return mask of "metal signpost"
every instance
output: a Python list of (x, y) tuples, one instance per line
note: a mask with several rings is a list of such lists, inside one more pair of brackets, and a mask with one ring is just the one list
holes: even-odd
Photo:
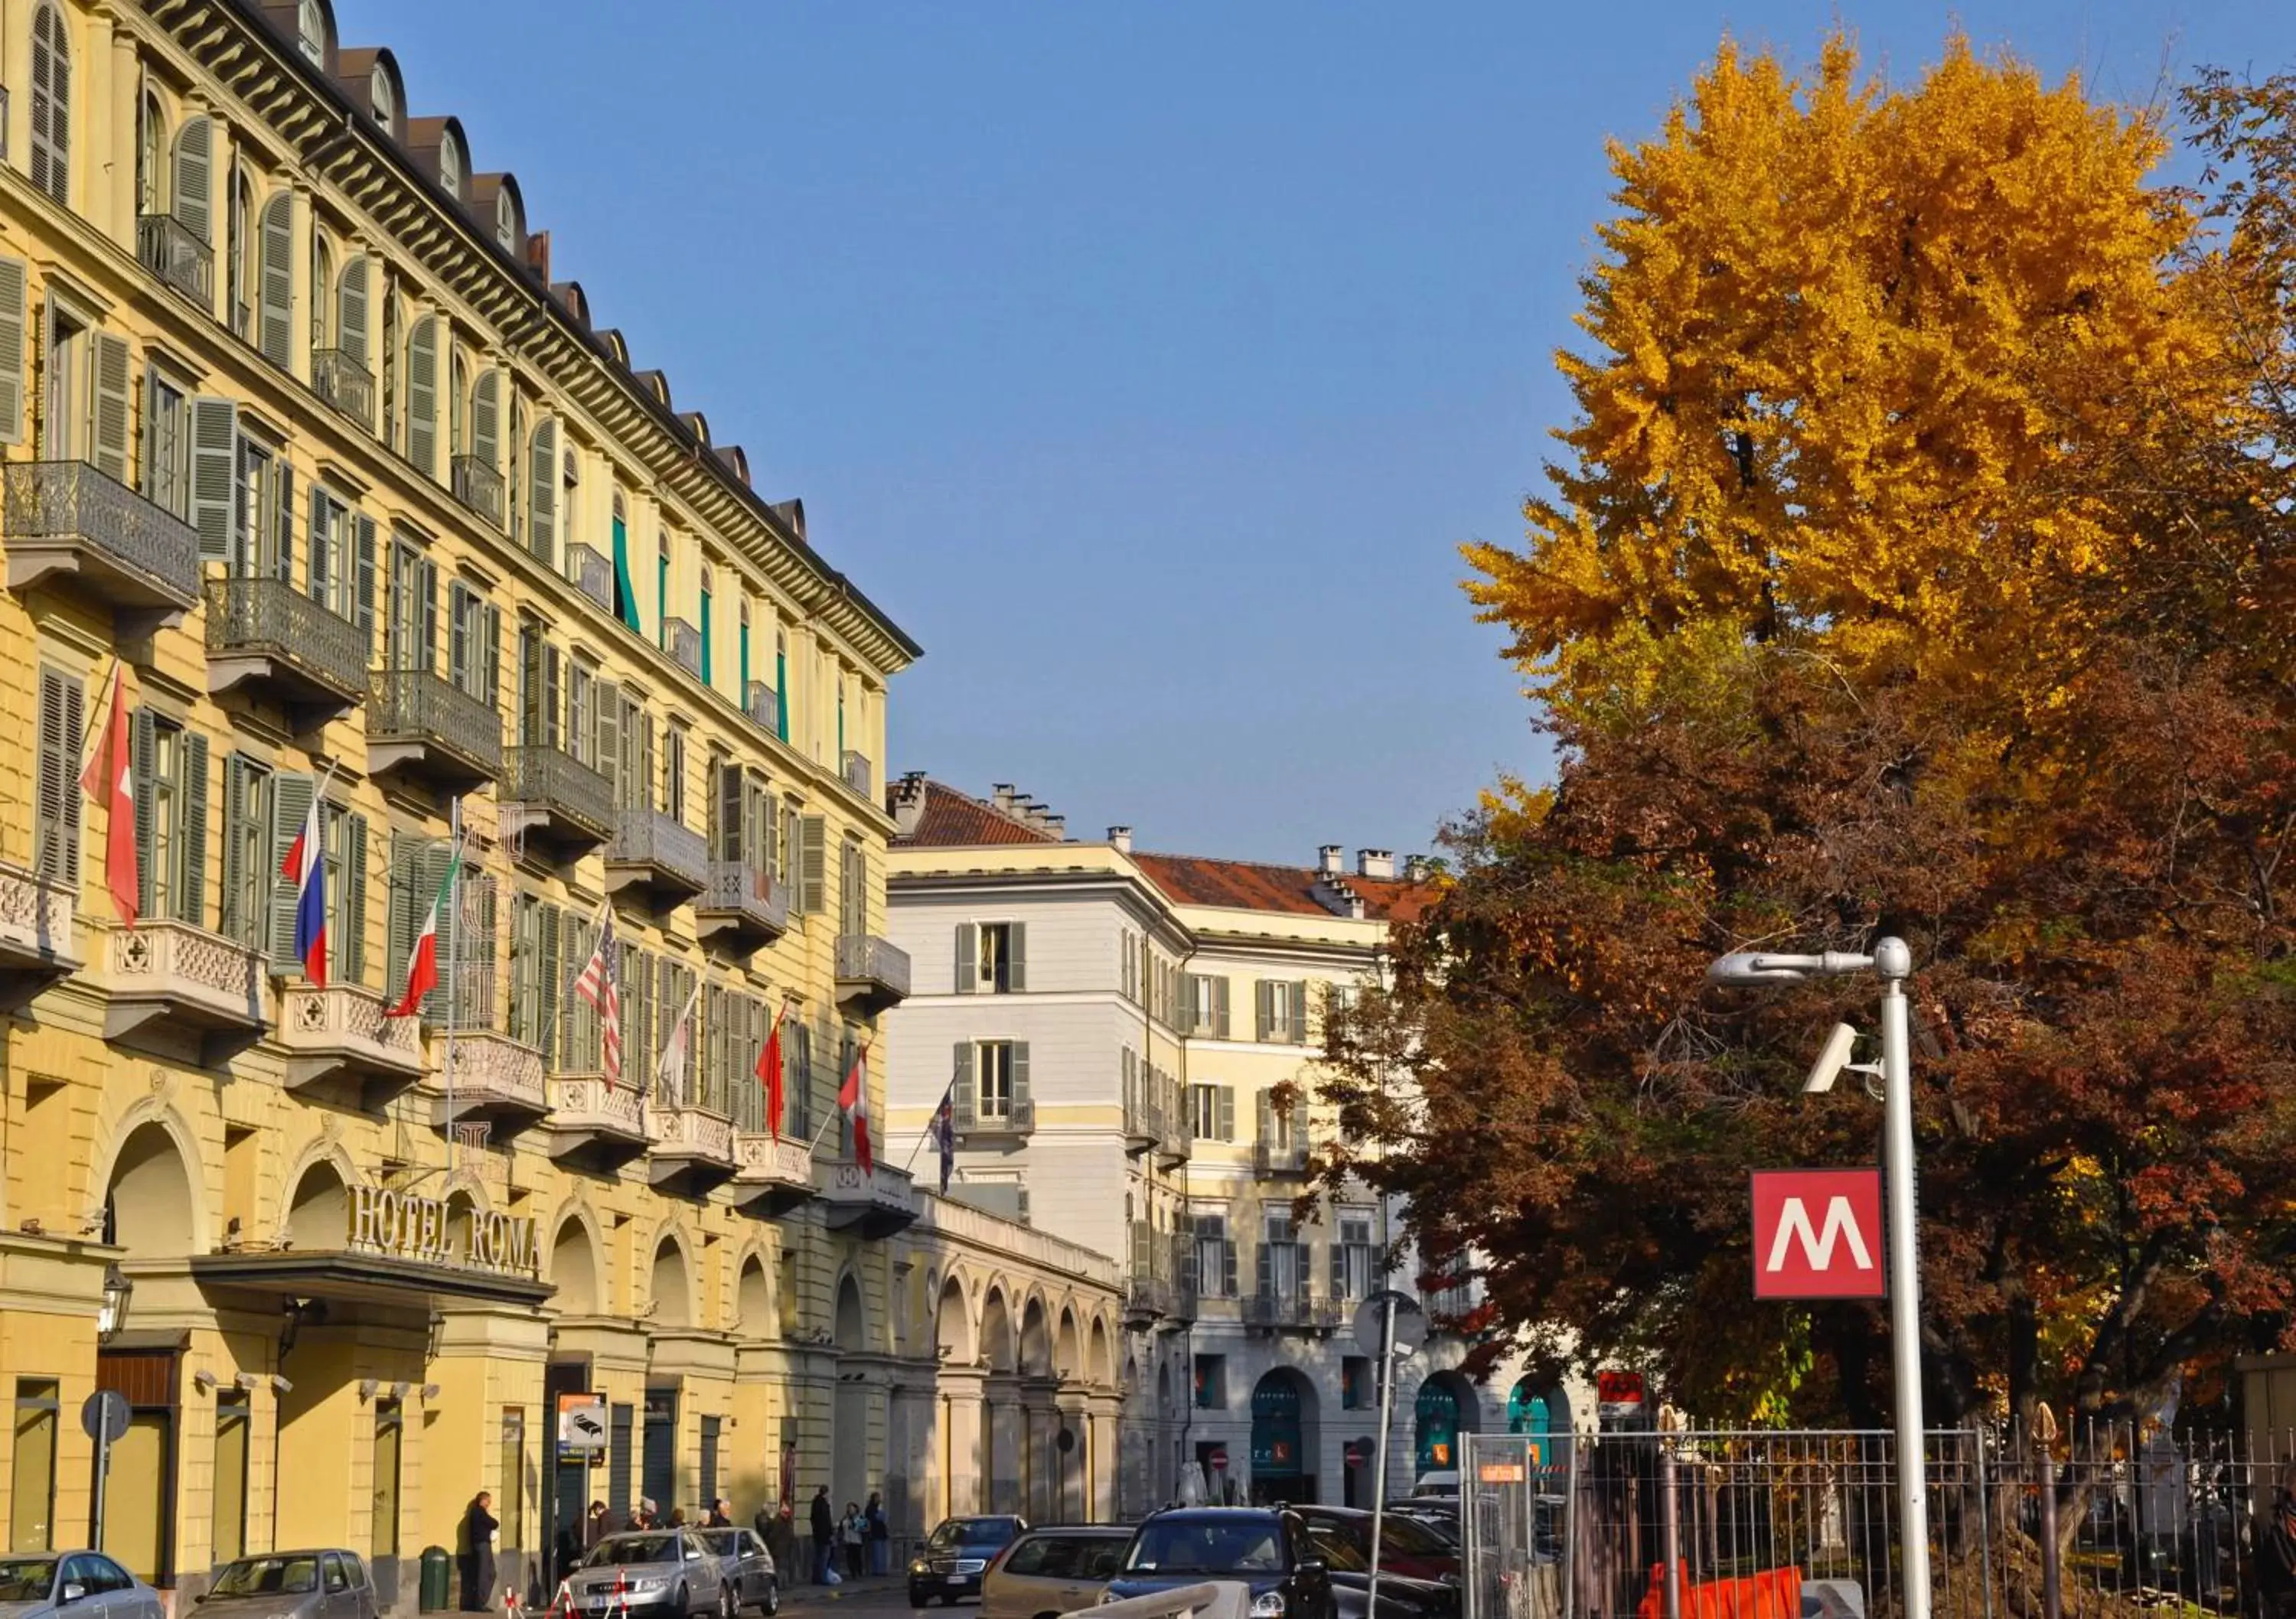
[(1366, 1602), (1368, 1613), (1377, 1614), (1385, 1495), (1387, 1492), (1387, 1453), (1391, 1419), (1395, 1362), (1401, 1355), (1416, 1351), (1426, 1341), (1426, 1319), (1416, 1301), (1395, 1290), (1383, 1289), (1359, 1306), (1353, 1327), (1357, 1343), (1373, 1358), (1379, 1383), (1379, 1417), (1374, 1451), (1373, 1518)]
[(92, 1549), (101, 1552), (104, 1546), (105, 1509), (110, 1448), (126, 1435), (130, 1421), (130, 1407), (126, 1396), (115, 1390), (99, 1390), (84, 1401), (80, 1415), (82, 1429), (95, 1443), (94, 1499), (92, 1517)]

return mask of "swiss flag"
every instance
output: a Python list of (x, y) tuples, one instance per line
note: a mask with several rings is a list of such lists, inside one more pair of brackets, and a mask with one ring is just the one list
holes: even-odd
[(855, 1160), (865, 1173), (873, 1172), (873, 1156), (870, 1136), (866, 1090), (866, 1063), (868, 1046), (860, 1046), (838, 1094), (838, 1105), (851, 1126)]
[(79, 783), (89, 797), (107, 808), (105, 882), (122, 925), (133, 928), (139, 919), (141, 883), (135, 829), (132, 748), (123, 671), (115, 662), (109, 713), (83, 769)]

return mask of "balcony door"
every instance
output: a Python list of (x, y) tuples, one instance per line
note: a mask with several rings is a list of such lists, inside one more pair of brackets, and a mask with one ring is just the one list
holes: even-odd
[(430, 671), (434, 667), (436, 633), (436, 567), (413, 543), (399, 537), (391, 546), (385, 665), (386, 669)]
[(89, 448), (89, 380), (86, 373), (87, 328), (74, 314), (52, 300), (47, 304), (44, 341), (40, 456), (47, 462), (68, 462), (86, 459)]

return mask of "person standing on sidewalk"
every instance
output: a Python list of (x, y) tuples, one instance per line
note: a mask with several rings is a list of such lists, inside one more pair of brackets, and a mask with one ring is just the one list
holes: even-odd
[(463, 1526), (461, 1607), (466, 1612), (486, 1612), (490, 1609), (496, 1580), (495, 1537), (500, 1525), (491, 1513), (491, 1493), (481, 1491), (468, 1503)]
[(857, 1502), (849, 1501), (840, 1526), (840, 1537), (844, 1549), (848, 1578), (858, 1579), (864, 1574), (866, 1521)]
[(826, 1484), (818, 1486), (809, 1509), (809, 1527), (814, 1543), (812, 1558), (815, 1583), (828, 1584), (835, 1551), (836, 1535), (835, 1516)]
[(884, 1576), (890, 1573), (890, 1526), (880, 1492), (872, 1492), (865, 1509), (869, 1557), (869, 1570), (873, 1575)]

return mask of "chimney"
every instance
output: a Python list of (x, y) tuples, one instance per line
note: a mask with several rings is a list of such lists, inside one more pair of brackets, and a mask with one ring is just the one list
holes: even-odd
[(1065, 841), (1065, 815), (1047, 812), (1042, 814), (1038, 820), (1039, 829), (1056, 840)]
[(1013, 812), (1016, 797), (1013, 783), (992, 783), (992, 805), (1001, 811)]
[(1341, 846), (1329, 845), (1320, 846), (1318, 850), (1317, 870), (1319, 876), (1336, 877), (1341, 873), (1343, 865), (1343, 851)]
[(1430, 859), (1424, 854), (1413, 854), (1405, 858), (1404, 875), (1406, 880), (1414, 883), (1419, 883), (1427, 880), (1431, 873)]
[(921, 821), (927, 793), (925, 772), (909, 772), (890, 785), (888, 809), (897, 821), (897, 836), (913, 836)]
[(551, 236), (547, 231), (529, 232), (526, 244), (528, 263), (546, 287), (551, 282)]
[(1129, 855), (1132, 851), (1132, 838), (1133, 829), (1129, 826), (1110, 826), (1107, 831), (1108, 841), (1118, 852)]
[(1365, 848), (1358, 851), (1357, 859), (1358, 876), (1367, 879), (1391, 879), (1395, 875), (1394, 857), (1391, 850)]

